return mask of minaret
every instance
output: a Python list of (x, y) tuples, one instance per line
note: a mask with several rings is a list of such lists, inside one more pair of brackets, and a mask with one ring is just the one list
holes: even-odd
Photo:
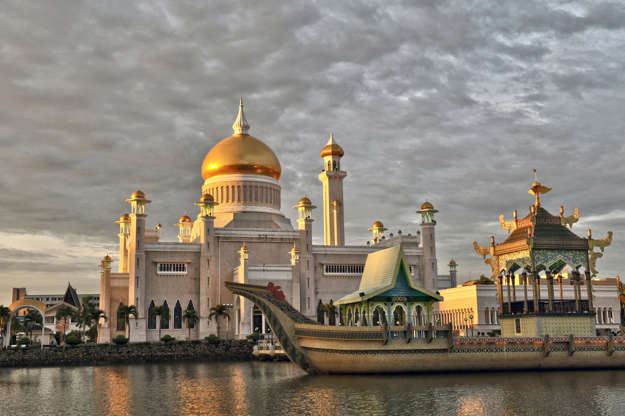
[(210, 299), (216, 299), (216, 294), (221, 288), (216, 284), (210, 285), (210, 277), (217, 275), (219, 266), (215, 260), (214, 251), (216, 239), (214, 228), (214, 207), (218, 204), (210, 194), (206, 193), (194, 204), (200, 207), (200, 213), (197, 220), (199, 223), (200, 236), (199, 234), (200, 252), (200, 287), (199, 316), (200, 318), (198, 331), (199, 335), (198, 339), (202, 339), (210, 334), (211, 329), (209, 327)]
[(147, 306), (145, 302), (146, 283), (145, 280), (145, 241), (144, 237), (146, 222), (145, 206), (152, 201), (146, 199), (146, 195), (141, 191), (137, 189), (126, 202), (131, 204), (129, 246), (128, 255), (129, 293), (128, 304), (136, 307), (138, 315), (135, 320), (138, 329), (131, 331), (131, 342), (147, 342)]
[(426, 201), (417, 212), (422, 215), (421, 231), (423, 258), (423, 265), (424, 287), (429, 290), (435, 292), (437, 289), (437, 263), (435, 237), (435, 228), (436, 222), (434, 219), (434, 214), (438, 212), (431, 203)]
[(118, 236), (119, 238), (119, 258), (118, 273), (128, 273), (129, 269), (128, 248), (128, 243), (130, 232), (131, 219), (129, 214), (125, 213), (118, 219), (120, 220), (115, 223), (119, 224), (120, 228)]
[(324, 168), (318, 177), (323, 185), (324, 237), (324, 245), (337, 246), (342, 246), (345, 244), (344, 237), (344, 215), (343, 192), (343, 179), (348, 174), (340, 169), (340, 160), (344, 153), (343, 149), (335, 141), (332, 133), (327, 143), (323, 148), (320, 154), (324, 162)]
[(456, 287), (457, 283), (457, 262), (452, 258), (449, 264), (450, 280), (450, 287), (452, 288)]
[(312, 210), (316, 208), (312, 203), (309, 198), (303, 196), (293, 208), (297, 209), (298, 213), (298, 224), (299, 240), (290, 252), (293, 271), (293, 284), (292, 288), (293, 292), (292, 298), (293, 304), (299, 311), (309, 316), (314, 315), (313, 308), (315, 304), (316, 283), (313, 271), (314, 269), (312, 251)]
[[(101, 262), (100, 271), (101, 271), (100, 282), (100, 298), (99, 309), (103, 310), (108, 318), (111, 316), (110, 294), (111, 288), (111, 266), (112, 260), (110, 256), (106, 255)], [(97, 323), (99, 328), (98, 333), (98, 343), (111, 343), (111, 338), (110, 325), (108, 320), (102, 320)]]

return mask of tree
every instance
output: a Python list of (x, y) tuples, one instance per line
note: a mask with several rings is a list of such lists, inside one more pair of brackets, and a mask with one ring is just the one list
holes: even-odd
[(135, 305), (125, 305), (121, 304), (119, 308), (119, 312), (124, 318), (125, 325), (127, 329), (128, 333), (128, 339), (130, 339), (130, 333), (131, 329), (130, 322), (130, 315), (134, 316), (136, 320), (137, 314), (137, 310)]
[(210, 309), (209, 322), (214, 317), (216, 321), (217, 327), (217, 337), (220, 333), (220, 319), (227, 319), (229, 322), (230, 316), (228, 310), (228, 306), (222, 304), (218, 304)]
[(186, 326), (187, 333), (186, 340), (188, 341), (190, 338), (190, 326), (195, 324), (199, 321), (199, 317), (196, 312), (195, 309), (191, 308), (187, 308), (184, 312), (182, 317), (185, 322)]
[[(11, 310), (7, 307), (0, 305), (0, 339), (1, 337), (4, 343), (5, 337), (6, 337), (10, 338), (10, 334), (6, 333), (9, 320), (11, 317)], [(3, 347), (3, 343), (0, 347)]]
[(57, 321), (63, 321), (61, 343), (65, 344), (65, 335), (68, 324), (68, 317), (70, 320), (75, 319), (75, 310), (68, 306), (60, 306), (56, 314)]
[(101, 310), (95, 307), (91, 303), (91, 297), (87, 296), (88, 297), (83, 298), (81, 306), (75, 315), (77, 321), (80, 329), (81, 337), (84, 337), (85, 332), (85, 328), (97, 325), (100, 319), (107, 320), (106, 314)]
[[(27, 314), (24, 317), (24, 327), (32, 340), (32, 334), (35, 326), (39, 324), (43, 327), (43, 319), (41, 315), (38, 311), (33, 310), (29, 310)], [(43, 342), (43, 340), (40, 341)]]
[(161, 338), (161, 324), (162, 320), (169, 320), (170, 316), (169, 309), (167, 308), (163, 305), (159, 306), (157, 306), (153, 308), (152, 312), (152, 316), (154, 316), (158, 317), (157, 321), (158, 337), (159, 341)]

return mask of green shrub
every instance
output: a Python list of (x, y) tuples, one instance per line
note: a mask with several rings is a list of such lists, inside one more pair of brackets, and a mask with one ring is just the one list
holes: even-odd
[(73, 331), (66, 335), (65, 339), (65, 343), (69, 345), (78, 345), (82, 343), (82, 339), (80, 333), (77, 331)]
[(246, 337), (246, 339), (255, 345), (257, 344), (259, 339), (260, 339), (260, 334), (256, 331), (254, 331), (254, 332)]
[(23, 337), (18, 340), (18, 345), (31, 345), (32, 343), (32, 342), (29, 338), (25, 337)]
[(113, 338), (113, 343), (115, 343), (117, 345), (124, 345), (128, 343), (129, 339), (122, 335), (119, 335)]
[(163, 335), (165, 336), (161, 337), (161, 341), (165, 343), (172, 343), (176, 341), (177, 340), (173, 337), (169, 335)]
[(219, 344), (221, 340), (220, 339), (219, 337), (213, 334), (212, 334), (204, 338), (210, 344), (215, 345)]

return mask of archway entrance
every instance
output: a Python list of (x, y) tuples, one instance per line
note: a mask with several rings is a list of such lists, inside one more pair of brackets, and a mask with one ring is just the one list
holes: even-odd
[(45, 313), (46, 307), (43, 303), (33, 299), (22, 299), (12, 303), (9, 307), (11, 311), (6, 327), (6, 330), (4, 336), (4, 346), (9, 348), (11, 333), (11, 324), (13, 317), (17, 316), (17, 314), (20, 310), (27, 309), (34, 310), (38, 312), (41, 316), (42, 320), (41, 325), (41, 348), (43, 348), (43, 340), (45, 332)]

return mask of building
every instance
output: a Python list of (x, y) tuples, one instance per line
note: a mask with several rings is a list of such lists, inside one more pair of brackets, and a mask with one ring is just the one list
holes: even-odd
[(368, 255), (358, 289), (338, 300), (336, 304), (340, 309), (341, 322), (348, 326), (398, 326), (405, 327), (409, 325), (424, 330), (427, 325), (432, 323), (433, 309), (434, 304), (443, 299), (438, 295), (416, 285), (412, 279), (400, 245), (389, 248), (380, 250)]
[[(231, 294), (223, 284), (230, 281), (265, 285), (270, 282), (281, 287), (288, 301), (307, 316), (315, 317), (319, 303), (325, 304), (357, 289), (367, 254), (382, 248), (401, 245), (412, 278), (427, 290), (434, 292), (444, 286), (439, 285), (437, 269), (434, 206), (426, 201), (418, 211), (422, 220), (420, 228), (415, 234), (388, 233), (379, 220), (371, 226), (372, 240), (363, 245), (345, 245), (343, 183), (347, 173), (341, 163), (344, 151), (332, 134), (321, 150), (322, 170), (318, 177), (322, 185), (323, 245), (312, 244), (312, 210), (316, 208), (308, 197), (302, 197), (293, 208), (297, 211), (296, 227), (282, 211), (280, 178), (282, 173), (280, 162), (272, 150), (260, 140), (250, 136), (242, 100), (233, 126), (234, 134), (220, 141), (207, 153), (201, 168), (204, 183), (198, 197), (199, 214), (193, 219), (185, 214), (178, 220), (178, 242), (161, 242), (160, 227), (150, 228), (147, 224), (147, 205), (151, 202), (142, 191), (137, 191), (127, 200), (132, 211), (119, 218), (119, 250), (116, 272), (108, 259), (102, 261), (100, 307), (110, 319), (101, 323), (99, 342), (109, 342), (114, 336), (125, 333), (124, 324), (118, 320), (117, 312), (121, 305), (135, 305), (139, 315), (131, 320), (131, 342), (156, 341), (158, 335), (156, 318), (152, 312), (158, 305), (170, 310), (171, 320), (159, 319), (162, 333), (181, 339), (185, 337), (185, 327), (181, 317), (185, 309), (194, 309), (201, 318), (191, 331), (191, 339), (200, 339), (217, 332), (217, 324), (209, 319), (210, 309), (218, 304), (230, 305), (230, 319), (219, 325), (229, 337), (244, 337), (253, 331), (266, 332), (262, 313), (247, 300)], [(192, 207), (180, 207), (182, 213)]]
[(99, 305), (100, 295), (92, 293), (90, 294), (78, 294), (74, 288), (68, 282), (68, 286), (64, 294), (28, 294), (26, 288), (12, 288), (12, 298), (11, 303), (24, 299), (29, 299), (38, 301), (44, 304), (48, 309), (62, 301), (78, 307), (82, 304), (83, 299), (89, 298), (89, 303), (96, 307)]
[[(439, 311), (435, 319), (442, 324), (452, 323), (454, 331), (458, 334), (462, 335), (485, 336), (489, 334), (501, 334), (501, 327), (498, 316), (499, 312), (497, 289), (496, 284), (469, 284), (440, 290), (443, 301), (439, 302)], [(609, 332), (618, 333), (621, 325), (621, 306), (619, 301), (616, 278), (593, 279), (593, 304), (595, 308), (595, 326), (597, 334), (604, 334)], [(570, 279), (563, 279), (566, 283), (563, 287), (563, 299), (575, 302), (574, 288)], [(510, 286), (513, 302), (521, 296), (517, 285)], [(543, 284), (541, 288), (541, 298), (548, 298), (547, 287)], [(507, 293), (508, 287), (505, 283), (502, 292)]]
[[(448, 302), (441, 305), (441, 319), (451, 319), (465, 331), (476, 325), (475, 321), (482, 313), (484, 317), (484, 330), (493, 329), (493, 306), (496, 310), (495, 318), (501, 329), (501, 334), (506, 337), (511, 336), (527, 337), (548, 335), (555, 336), (593, 336), (600, 330), (609, 330), (609, 326), (620, 320), (617, 285), (613, 282), (608, 289), (614, 301), (599, 306), (594, 295), (592, 276), (596, 276), (596, 260), (603, 256), (604, 249), (611, 244), (612, 232), (605, 238), (598, 240), (592, 238), (591, 229), (587, 233), (587, 238), (582, 238), (572, 232), (572, 228), (579, 218), (579, 210), (575, 208), (573, 216), (564, 216), (564, 209), (561, 205), (559, 217), (552, 215), (541, 204), (540, 195), (548, 193), (551, 189), (541, 184), (536, 177), (529, 191), (536, 198), (526, 218), (518, 219), (516, 209), (513, 214), (513, 221), (505, 221), (504, 217), (500, 215), (500, 223), (509, 235), (503, 242), (496, 244), (494, 235), (490, 237), (490, 246), (483, 247), (474, 242), (474, 249), (492, 269), (492, 279), (496, 281), (497, 303), (493, 305), (492, 296), (483, 296), (484, 303), (479, 305), (480, 292), (487, 293), (493, 289), (483, 287), (454, 289), (444, 295)], [(458, 309), (452, 300), (464, 297), (462, 291), (471, 292), (471, 304)], [(612, 307), (612, 318), (607, 316)], [(583, 267), (584, 279), (580, 271)], [(605, 317), (602, 311), (607, 308)]]

